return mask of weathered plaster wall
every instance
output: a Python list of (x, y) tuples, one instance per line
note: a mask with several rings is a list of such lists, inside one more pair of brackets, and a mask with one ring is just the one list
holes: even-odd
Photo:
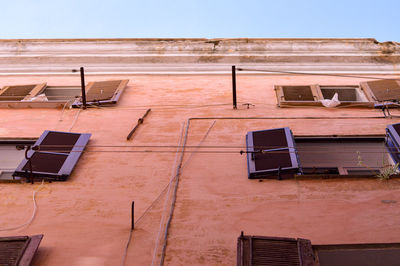
[[(72, 132), (93, 133), (88, 147), (69, 180), (62, 183), (47, 183), (37, 197), (38, 213), (30, 226), (18, 232), (0, 232), (0, 236), (15, 235), (45, 234), (33, 265), (118, 265), (121, 261), (130, 228), (130, 204), (133, 199), (136, 204), (136, 215), (138, 219), (165, 188), (174, 172), (175, 148), (170, 149), (171, 153), (145, 153), (123, 152), (138, 150), (130, 145), (178, 145), (183, 124), (189, 117), (291, 117), (300, 119), (240, 120), (217, 120), (203, 144), (209, 146), (238, 146), (233, 154), (185, 154), (177, 201), (167, 248), (166, 265), (234, 265), (236, 257), (236, 239), (242, 230), (249, 234), (308, 238), (317, 243), (400, 242), (400, 226), (396, 219), (400, 214), (400, 180), (383, 181), (362, 179), (262, 181), (247, 179), (246, 158), (238, 152), (244, 148), (247, 131), (289, 126), (296, 135), (383, 135), (387, 124), (400, 122), (400, 119), (369, 118), (383, 115), (379, 110), (348, 108), (326, 109), (322, 108), (277, 108), (273, 86), (277, 84), (308, 84), (357, 85), (362, 79), (312, 76), (240, 75), (237, 80), (239, 109), (233, 111), (231, 103), (231, 75), (154, 75), (88, 76), (86, 81), (120, 78), (129, 78), (130, 82), (117, 106), (108, 108), (94, 108), (81, 111), (74, 109), (64, 111), (57, 109), (0, 109), (0, 138), (37, 138), (45, 129), (67, 131), (72, 127)], [(161, 198), (136, 226), (128, 253), (126, 265), (150, 265), (166, 197), (164, 193)], [(39, 188), (40, 184), (0, 184), (0, 228), (21, 224), (29, 219), (32, 209), (32, 191)], [(79, 85), (79, 76), (2, 76), (0, 85), (18, 84), (45, 81), (50, 85)], [(188, 137), (188, 145), (198, 145), (214, 120), (192, 120)], [(126, 136), (148, 107), (153, 110), (131, 140), (126, 142)], [(254, 103), (254, 107), (247, 109), (241, 103)], [(321, 116), (321, 119), (304, 119), (310, 116)], [(392, 200), (397, 203), (382, 203), (382, 200)], [(338, 119), (324, 119), (324, 117), (338, 117)], [(340, 119), (349, 117), (361, 117), (356, 119)], [(400, 115), (395, 109), (392, 113)]]

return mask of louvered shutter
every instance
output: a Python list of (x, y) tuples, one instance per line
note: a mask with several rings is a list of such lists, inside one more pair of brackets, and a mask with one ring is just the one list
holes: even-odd
[(396, 124), (388, 125), (386, 129), (386, 145), (389, 152), (392, 158), (396, 163), (400, 162), (400, 122)]
[(274, 176), (278, 177), (279, 179), (283, 177), (290, 176), (299, 171), (299, 162), (297, 156), (294, 139), (291, 130), (287, 127), (283, 128), (279, 128), (260, 131), (256, 131), (248, 132), (246, 136), (248, 170), (248, 176), (250, 179), (263, 177)]
[(393, 79), (389, 79), (387, 80), (380, 80), (365, 82), (361, 82), (360, 85), (364, 90), (369, 91), (373, 99), (377, 100), (378, 101), (391, 101), (395, 100), (399, 101), (400, 99), (400, 81), (398, 80)]
[[(39, 150), (29, 150), (28, 155), (31, 159), (33, 175), (34, 178), (50, 180), (55, 180), (62, 181), (66, 180), (71, 173), (89, 140), (91, 134), (85, 134), (64, 132), (52, 131), (47, 131), (47, 129), (34, 144)], [(27, 159), (24, 159), (17, 168), (13, 174), (13, 176), (18, 176), (28, 178), (30, 177), (30, 167)]]
[(21, 85), (7, 86), (3, 87), (0, 91), (0, 101), (18, 101), (25, 100), (29, 101), (31, 98), (36, 96), (43, 92), (43, 91), (46, 87), (47, 83), (42, 83), (40, 84)]
[(20, 266), (29, 266), (31, 263), (36, 252), (43, 237), (43, 235), (35, 235), (29, 237), (25, 236), (0, 237), (0, 265), (9, 266), (7, 265)]
[[(87, 104), (91, 105), (112, 104), (117, 103), (122, 93), (129, 81), (130, 80), (111, 80), (107, 81), (101, 81), (89, 82), (86, 88), (86, 100)], [(80, 101), (73, 104), (73, 107), (79, 107), (83, 104)]]
[(282, 238), (280, 237), (270, 237), (254, 236), (242, 235), (238, 238), (237, 249), (237, 266), (269, 265), (314, 266), (314, 256), (311, 241), (306, 239)]

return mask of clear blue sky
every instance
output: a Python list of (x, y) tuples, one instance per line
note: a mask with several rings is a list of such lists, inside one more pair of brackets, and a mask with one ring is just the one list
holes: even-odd
[(150, 37), (159, 38), (217, 38), (221, 37), (230, 38), (238, 37), (261, 38), (299, 38), (303, 37), (320, 38), (329, 37), (344, 38), (368, 37), (375, 38), (379, 41), (400, 41), (400, 0), (297, 0), (168, 0), (68, 0), (3, 0), (0, 19), (0, 39), (13, 38), (146, 38)]

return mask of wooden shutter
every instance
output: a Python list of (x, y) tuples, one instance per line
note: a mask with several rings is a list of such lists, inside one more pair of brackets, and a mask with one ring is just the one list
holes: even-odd
[[(87, 104), (91, 105), (112, 104), (116, 104), (118, 101), (123, 91), (128, 84), (129, 80), (110, 80), (108, 81), (101, 81), (89, 82), (86, 88), (86, 100)], [(79, 107), (83, 105), (81, 101), (73, 104), (72, 107)]]
[(237, 249), (237, 266), (267, 265), (314, 266), (314, 255), (311, 243), (311, 241), (306, 239), (300, 239), (276, 237), (249, 236), (243, 234), (238, 238)]
[(268, 129), (270, 130), (256, 131), (248, 132), (246, 136), (248, 171), (248, 176), (250, 179), (263, 177), (274, 176), (281, 178), (284, 176), (291, 176), (299, 170), (299, 163), (295, 146), (294, 138), (290, 129), (286, 127), (287, 128)]
[(21, 266), (29, 266), (36, 252), (43, 237), (43, 235), (36, 235), (29, 237), (25, 236), (0, 237), (0, 265)]
[(387, 126), (386, 131), (386, 144), (388, 151), (390, 154), (392, 158), (396, 163), (400, 163), (400, 123), (396, 123), (398, 124), (392, 124)]
[(386, 80), (380, 80), (365, 82), (361, 82), (360, 85), (374, 100), (379, 101), (392, 101), (394, 100), (399, 101), (400, 99), (400, 81), (398, 80), (393, 79), (390, 79)]
[(43, 91), (46, 87), (47, 83), (42, 83), (40, 84), (21, 85), (7, 86), (3, 87), (0, 91), (0, 101), (16, 101), (27, 100), (27, 101), (43, 92)]
[(288, 86), (280, 85), (275, 87), (277, 98), (279, 106), (290, 105), (320, 105), (319, 100), (323, 99), (322, 95), (319, 89), (318, 85), (310, 85)]
[[(27, 156), (31, 158), (33, 178), (62, 181), (66, 180), (71, 173), (89, 140), (91, 134), (85, 134), (64, 132), (52, 131), (48, 131), (46, 130), (36, 142), (34, 145), (39, 149), (35, 150), (30, 150)], [(13, 174), (13, 176), (18, 176), (28, 178), (30, 177), (30, 167), (27, 159), (24, 159), (17, 168)]]

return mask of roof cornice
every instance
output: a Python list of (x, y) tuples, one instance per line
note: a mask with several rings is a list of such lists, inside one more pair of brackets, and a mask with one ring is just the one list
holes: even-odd
[(229, 73), (231, 65), (275, 70), (332, 73), (385, 74), (400, 74), (400, 44), (393, 42), (380, 43), (373, 39), (252, 39), (240, 38), (238, 39), (40, 39), (0, 40), (0, 75), (36, 75), (40, 74), (49, 75), (70, 74), (72, 69), (84, 66), (87, 74), (216, 74)]

